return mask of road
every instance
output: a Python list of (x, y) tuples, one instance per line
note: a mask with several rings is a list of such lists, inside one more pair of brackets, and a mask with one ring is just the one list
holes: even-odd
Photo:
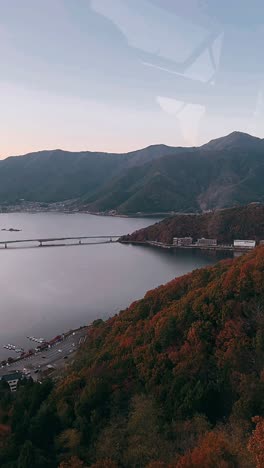
[(48, 349), (37, 353), (33, 355), (15, 362), (7, 366), (0, 368), (0, 376), (16, 371), (24, 371), (25, 369), (31, 372), (31, 375), (34, 380), (38, 380), (39, 372), (36, 373), (35, 370), (42, 371), (46, 369), (49, 364), (55, 367), (53, 368), (60, 367), (65, 362), (67, 361), (66, 356), (72, 356), (73, 352), (77, 350), (80, 345), (85, 341), (87, 329), (83, 328), (75, 331), (61, 342), (57, 343)]
[[(36, 245), (31, 245), (37, 243), (38, 243), (37, 247), (45, 247), (58, 246), (85, 245), (117, 242), (120, 237), (115, 235), (111, 236), (107, 235), (103, 235), (101, 236), (88, 236), (66, 237), (42, 238), (23, 239), (3, 240), (0, 241), (0, 245), (4, 248), (7, 249), (9, 246), (16, 247), (23, 245), (31, 248)], [(72, 243), (67, 241), (76, 241)], [(93, 242), (88, 241), (93, 239)]]

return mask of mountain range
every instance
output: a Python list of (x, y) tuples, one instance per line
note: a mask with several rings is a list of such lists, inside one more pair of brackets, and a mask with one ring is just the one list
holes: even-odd
[(229, 135), (212, 141), (202, 146), (189, 148), (155, 145), (139, 150), (122, 154), (91, 152), (71, 152), (59, 150), (45, 151), (0, 160), (0, 203), (14, 204), (23, 199), (29, 201), (50, 203), (68, 201), (69, 208), (106, 213), (113, 210), (119, 214), (185, 212), (196, 212), (248, 203), (254, 201), (264, 202), (264, 140), (241, 132), (234, 132)]

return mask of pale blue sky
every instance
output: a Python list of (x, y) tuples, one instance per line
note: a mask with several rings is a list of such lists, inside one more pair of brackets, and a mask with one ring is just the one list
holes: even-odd
[(47, 148), (61, 148), (71, 150), (97, 150), (122, 152), (156, 143), (163, 143), (174, 146), (199, 144), (235, 130), (246, 131), (264, 137), (263, 114), (263, 93), (264, 71), (263, 49), (264, 35), (264, 7), (261, 0), (112, 0), (0, 0), (0, 40), (1, 62), (0, 89), (0, 157)]

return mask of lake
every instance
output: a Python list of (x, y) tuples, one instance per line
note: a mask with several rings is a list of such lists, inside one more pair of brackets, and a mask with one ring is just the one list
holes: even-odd
[[(199, 251), (185, 250), (174, 251), (115, 243), (98, 245), (34, 248), (0, 248), (0, 289), (1, 297), (0, 320), (0, 357), (7, 357), (13, 353), (2, 348), (4, 344), (11, 343), (28, 349), (32, 344), (25, 336), (31, 335), (49, 339), (57, 334), (89, 323), (97, 318), (106, 318), (116, 313), (144, 295), (146, 291), (194, 269), (211, 264), (223, 256)], [(125, 218), (92, 216), (87, 214), (29, 213), (0, 214), (0, 235), (0, 240), (25, 239), (39, 237), (63, 237), (93, 235), (123, 235), (153, 223), (156, 219), (144, 218)], [(9, 232), (1, 230), (10, 228), (21, 229), (21, 232)]]

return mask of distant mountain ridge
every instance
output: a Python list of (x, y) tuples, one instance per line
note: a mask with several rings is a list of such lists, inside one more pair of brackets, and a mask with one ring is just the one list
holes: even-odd
[(226, 136), (214, 139), (205, 144), (200, 147), (204, 149), (215, 150), (220, 151), (224, 149), (228, 149), (239, 148), (244, 147), (251, 148), (258, 145), (263, 145), (263, 139), (241, 132), (235, 131), (230, 134)]
[(162, 145), (155, 145), (139, 150), (121, 154), (83, 151), (79, 152), (71, 152), (60, 150), (42, 151), (17, 157), (10, 157), (0, 162), (0, 203), (15, 204), (21, 199), (48, 203), (72, 200), (69, 206), (75, 209), (107, 213), (112, 210), (119, 214), (182, 212), (192, 212), (244, 204), (254, 201), (264, 202), (264, 140), (241, 132), (234, 132), (229, 135), (212, 141), (200, 147), (185, 148)]
[(170, 154), (174, 153), (175, 149), (164, 145), (156, 145), (140, 150), (122, 154), (116, 153), (93, 152), (87, 151), (75, 152), (65, 151), (60, 149), (39, 151), (21, 156), (13, 156), (0, 161), (0, 203), (6, 202), (14, 203), (21, 199), (30, 201), (53, 202), (62, 201), (91, 195), (95, 190), (99, 188), (113, 176), (116, 176), (128, 168), (139, 166), (159, 158), (165, 153)]

